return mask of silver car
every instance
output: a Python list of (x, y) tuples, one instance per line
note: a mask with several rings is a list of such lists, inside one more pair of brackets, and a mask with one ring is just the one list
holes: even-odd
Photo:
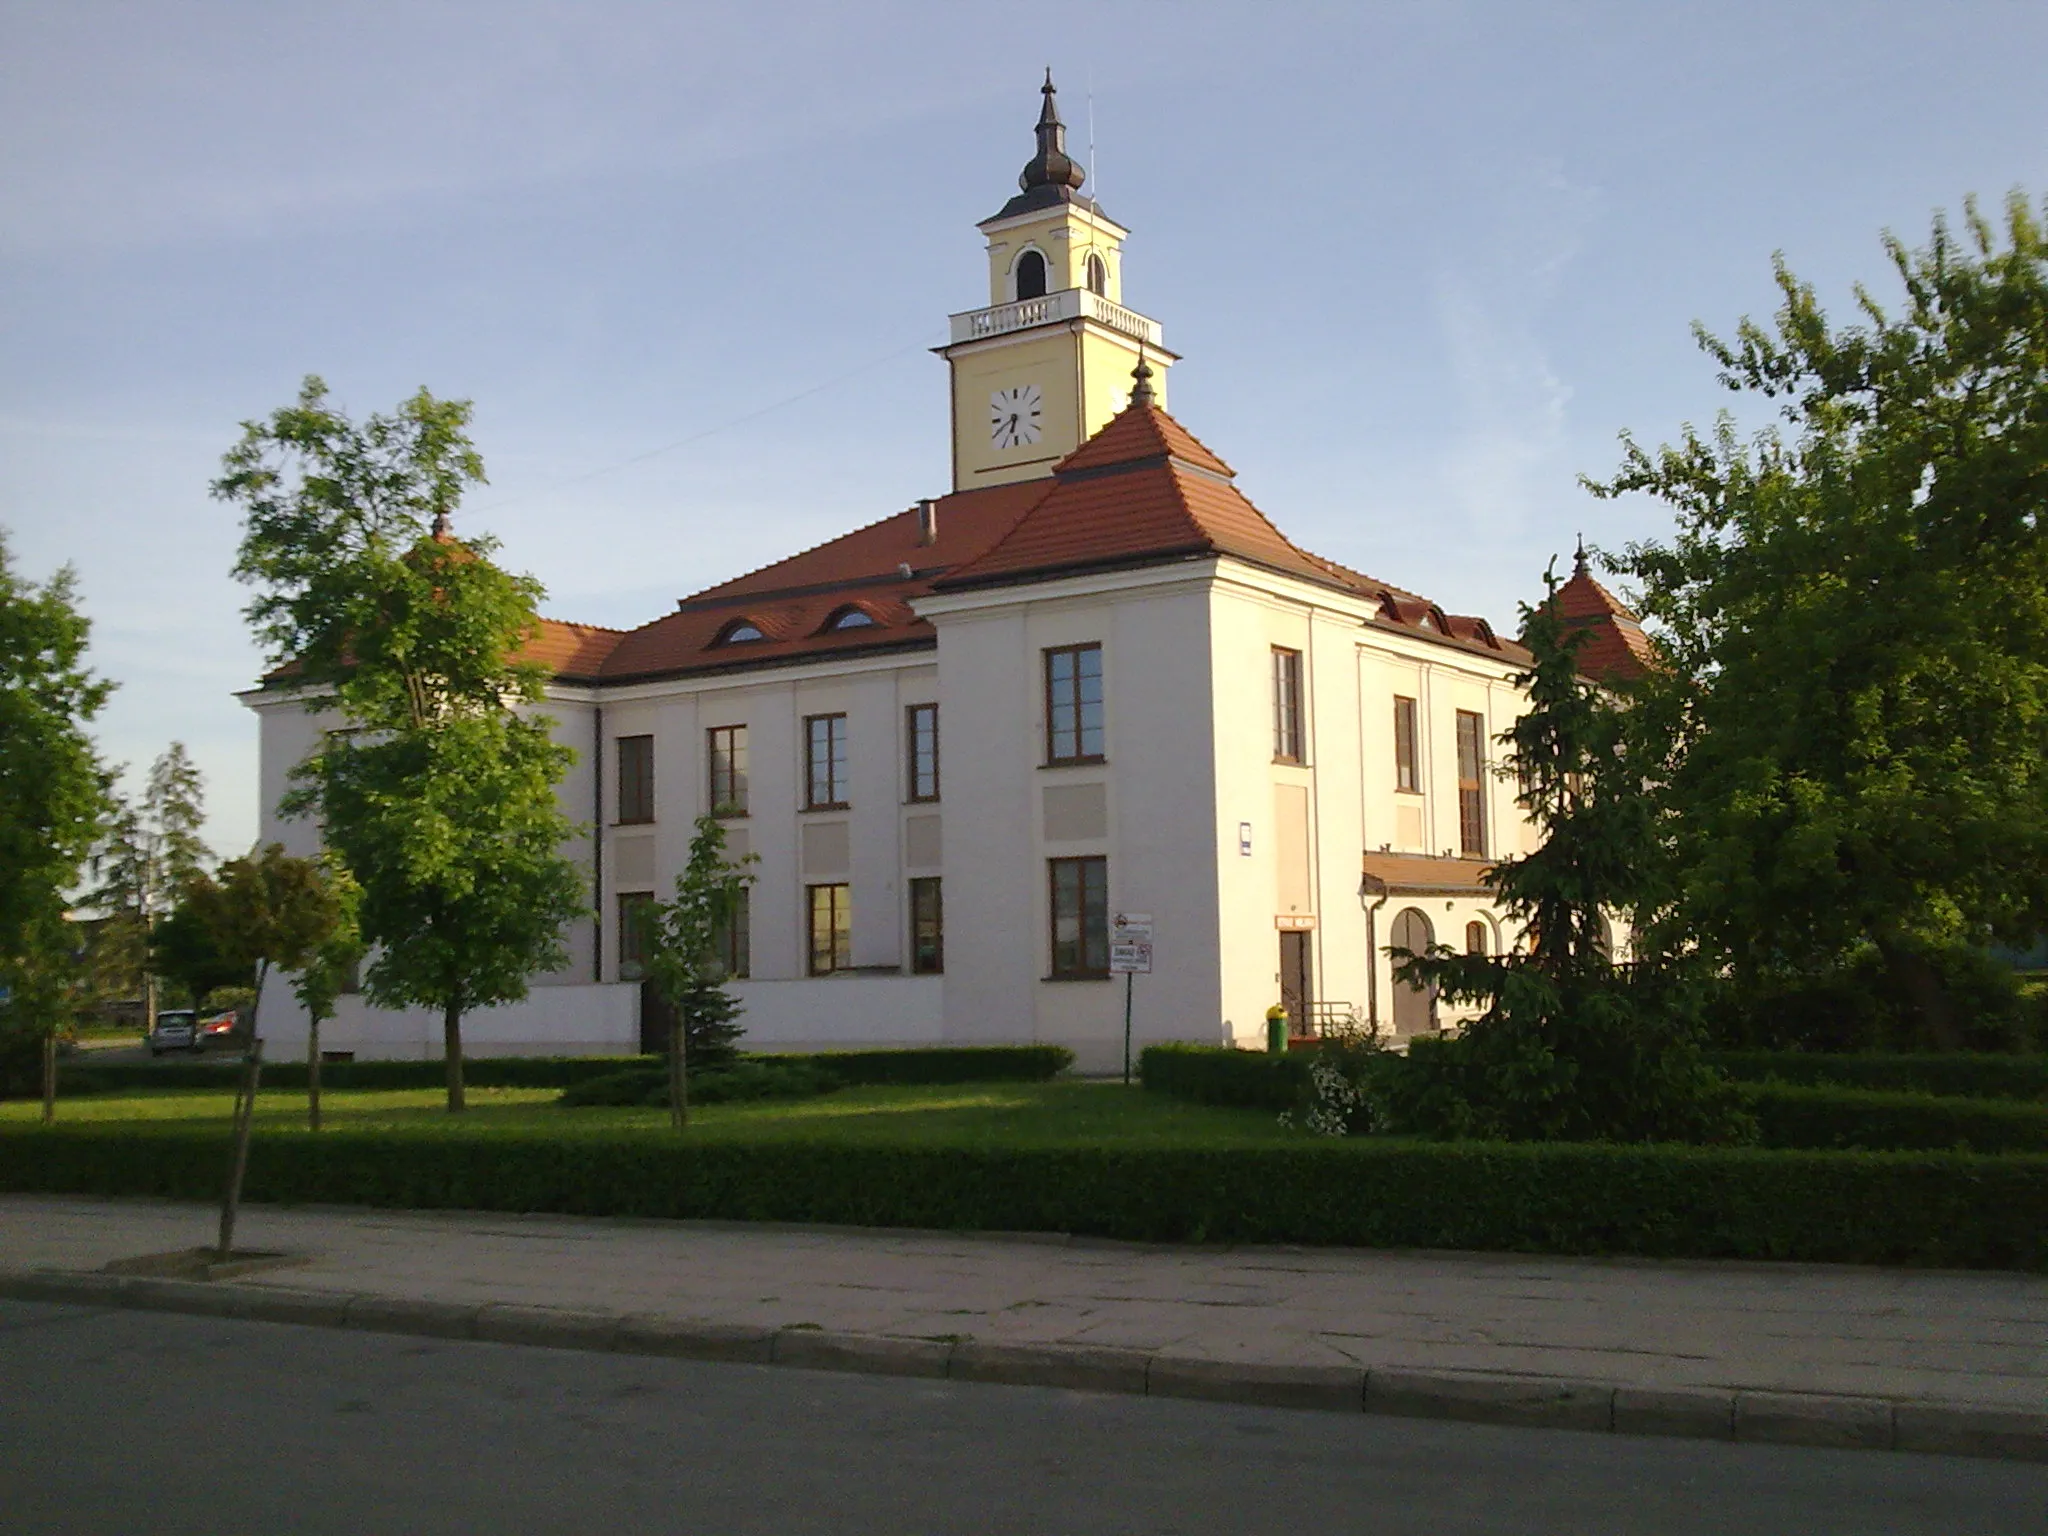
[(145, 1042), (153, 1056), (160, 1056), (168, 1050), (197, 1051), (203, 1049), (199, 1034), (196, 1013), (192, 1010), (165, 1010), (158, 1013), (155, 1027), (147, 1036)]

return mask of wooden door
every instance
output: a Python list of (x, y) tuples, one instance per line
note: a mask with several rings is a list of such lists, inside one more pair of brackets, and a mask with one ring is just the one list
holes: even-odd
[(1311, 978), (1310, 935), (1307, 931), (1292, 930), (1279, 933), (1280, 957), (1281, 1001), (1288, 1014), (1290, 1033), (1297, 1036), (1307, 1033), (1309, 1008), (1312, 998)]

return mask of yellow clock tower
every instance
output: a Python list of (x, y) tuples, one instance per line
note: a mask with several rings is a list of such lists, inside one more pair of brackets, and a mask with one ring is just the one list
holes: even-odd
[(1158, 402), (1165, 406), (1165, 369), (1177, 356), (1165, 349), (1159, 323), (1121, 305), (1121, 246), (1128, 233), (1080, 191), (1087, 173), (1068, 154), (1049, 69), (1036, 133), (1037, 151), (1019, 176), (1020, 193), (978, 227), (988, 243), (989, 305), (950, 316), (951, 342), (938, 350), (951, 369), (954, 489), (962, 490), (1049, 475), (1053, 466), (1125, 406), (1135, 364), (1149, 361)]

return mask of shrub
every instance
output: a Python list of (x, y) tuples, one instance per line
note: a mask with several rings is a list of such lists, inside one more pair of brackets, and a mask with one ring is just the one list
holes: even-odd
[(1140, 1054), (1140, 1081), (1144, 1088), (1197, 1103), (1285, 1112), (1296, 1109), (1311, 1086), (1308, 1057), (1300, 1055), (1277, 1055), (1233, 1048), (1174, 1043), (1148, 1046)]
[[(742, 1059), (728, 1066), (692, 1075), (687, 1086), (691, 1104), (705, 1104), (818, 1096), (835, 1090), (843, 1084), (835, 1075), (806, 1061)], [(564, 1107), (668, 1106), (670, 1081), (665, 1067), (641, 1067), (587, 1080), (566, 1089), (556, 1102)]]
[(1788, 1084), (1837, 1086), (1992, 1099), (2048, 1099), (2048, 1057), (1971, 1053), (1901, 1054), (1748, 1051), (1710, 1053), (1709, 1061), (1733, 1079), (1751, 1081), (1779, 1080)]
[(1819, 1086), (1803, 1087), (1765, 1083), (1743, 1085), (1740, 1092), (1760, 1126), (1763, 1145), (1784, 1148), (1849, 1148), (1895, 1150), (1959, 1148), (1981, 1153), (2048, 1152), (2048, 1106), (2010, 1100), (1976, 1099)]
[[(1921, 1052), (1944, 1043), (1929, 1038), (1928, 1026), (1905, 1000), (1874, 946), (1864, 945), (1831, 969), (1816, 973), (1768, 974), (1717, 989), (1707, 1015), (1714, 1040), (1733, 1049), (1833, 1052)], [(2028, 996), (2015, 973), (1984, 950), (1965, 944), (1933, 948), (1927, 957), (1956, 1014), (1958, 1039), (1948, 1043), (1972, 1052), (2019, 1052), (2038, 1050), (2048, 1036), (2048, 1011), (2042, 999)]]
[(930, 1085), (998, 1081), (1039, 1081), (1051, 1079), (1072, 1064), (1074, 1054), (1063, 1046), (1040, 1044), (1020, 1046), (942, 1047), (825, 1052), (800, 1055), (778, 1055), (762, 1059), (778, 1061), (802, 1061), (821, 1067), (846, 1084)]
[[(1322, 1139), (1231, 1149), (1136, 1147), (1097, 1148), (897, 1147), (803, 1141), (696, 1142), (648, 1133), (568, 1136), (440, 1131), (257, 1132), (246, 1187), (250, 1200), (669, 1218), (788, 1221), (947, 1229), (1074, 1232), (1131, 1240), (1273, 1243), (2048, 1269), (2048, 1157), (1538, 1144), (1453, 1144)], [(223, 1136), (182, 1126), (83, 1123), (0, 1132), (0, 1191), (204, 1198), (218, 1195)]]

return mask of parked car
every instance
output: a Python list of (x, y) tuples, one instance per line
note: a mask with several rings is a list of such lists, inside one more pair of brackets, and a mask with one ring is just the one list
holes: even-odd
[(201, 1051), (218, 1048), (242, 1049), (247, 1041), (247, 1026), (238, 1010), (228, 1009), (208, 1016), (199, 1022), (194, 1048)]
[(169, 1050), (201, 1051), (200, 1028), (196, 1011), (187, 1009), (158, 1011), (155, 1028), (144, 1039), (153, 1057), (158, 1056)]

